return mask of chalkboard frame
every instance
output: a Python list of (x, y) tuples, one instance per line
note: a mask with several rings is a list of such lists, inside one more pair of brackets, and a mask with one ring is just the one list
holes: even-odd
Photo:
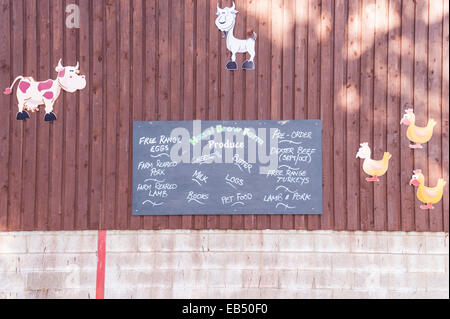
[[(132, 216), (174, 216), (197, 215), (321, 215), (323, 211), (322, 158), (322, 120), (287, 120), (283, 121), (269, 120), (241, 120), (237, 121), (133, 121), (133, 144), (132, 163), (133, 167), (132, 182)], [(180, 127), (189, 129), (194, 126), (194, 123), (200, 123), (202, 132), (209, 127), (213, 127), (219, 124), (225, 127), (229, 126), (259, 128), (263, 127), (270, 128), (282, 127), (283, 128), (293, 124), (302, 127), (306, 125), (310, 128), (314, 127), (313, 134), (314, 132), (315, 143), (318, 147), (314, 157), (315, 173), (314, 177), (316, 181), (316, 185), (313, 192), (316, 199), (314, 209), (297, 209), (293, 210), (289, 209), (284, 210), (267, 208), (262, 210), (257, 209), (250, 211), (244, 211), (236, 209), (212, 209), (207, 210), (189, 209), (184, 205), (180, 204), (173, 210), (161, 209), (155, 206), (144, 209), (140, 208), (136, 196), (138, 192), (136, 182), (138, 176), (137, 171), (137, 166), (139, 162), (139, 156), (137, 156), (135, 151), (139, 146), (138, 137), (141, 138), (140, 130), (144, 128), (171, 128)], [(206, 165), (229, 165), (231, 164), (208, 164)], [(193, 131), (189, 131), (192, 137), (194, 136)], [(203, 138), (201, 142), (206, 142)], [(206, 145), (202, 143), (202, 148)], [(316, 186), (320, 183), (320, 187)]]

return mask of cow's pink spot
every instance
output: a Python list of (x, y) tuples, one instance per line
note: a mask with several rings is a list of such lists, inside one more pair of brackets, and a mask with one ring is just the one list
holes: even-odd
[(38, 91), (42, 91), (47, 90), (51, 88), (53, 84), (53, 81), (51, 80), (46, 81), (48, 82), (42, 82), (38, 84)]
[(65, 73), (65, 68), (58, 73), (58, 77), (64, 77)]
[(43, 97), (49, 100), (51, 100), (53, 97), (54, 96), (52, 92), (50, 91), (46, 92), (44, 95), (43, 93)]
[(22, 80), (19, 84), (19, 88), (23, 93), (27, 93), (26, 92), (31, 85), (30, 83), (23, 81)]

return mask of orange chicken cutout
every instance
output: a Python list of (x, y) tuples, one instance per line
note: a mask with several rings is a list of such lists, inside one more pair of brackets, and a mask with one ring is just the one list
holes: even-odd
[(408, 126), (407, 133), (407, 138), (412, 142), (416, 144), (410, 144), (409, 147), (413, 149), (420, 149), (424, 147), (420, 144), (426, 143), (430, 140), (433, 134), (433, 130), (435, 125), (436, 125), (436, 121), (430, 118), (426, 127), (420, 127), (415, 125), (415, 116), (412, 109), (407, 109), (400, 122), (400, 124), (404, 124)]
[(364, 159), (363, 168), (364, 172), (373, 177), (369, 178), (365, 178), (367, 182), (377, 182), (379, 181), (378, 177), (383, 176), (388, 169), (389, 161), (392, 156), (390, 153), (386, 152), (381, 160), (377, 161), (371, 159), (371, 150), (367, 143), (361, 143), (359, 150), (356, 156), (358, 158)]
[(426, 204), (419, 207), (424, 210), (434, 209), (433, 205), (441, 200), (443, 195), (443, 189), (446, 183), (443, 179), (439, 179), (435, 187), (426, 187), (424, 184), (425, 178), (420, 169), (418, 169), (413, 171), (414, 175), (410, 181), (410, 185), (414, 185), (414, 186), (418, 187), (417, 192), (417, 198), (422, 202)]

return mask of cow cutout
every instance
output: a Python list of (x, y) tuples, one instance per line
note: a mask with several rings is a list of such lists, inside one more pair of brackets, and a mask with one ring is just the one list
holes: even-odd
[(238, 12), (235, 8), (234, 0), (232, 7), (220, 8), (218, 3), (217, 6), (217, 16), (215, 23), (219, 30), (223, 32), (223, 37), (226, 37), (226, 45), (228, 50), (232, 53), (231, 59), (226, 65), (226, 70), (237, 70), (236, 57), (236, 53), (244, 53), (248, 52), (250, 56), (249, 60), (245, 61), (242, 66), (242, 69), (249, 70), (253, 70), (255, 66), (253, 61), (255, 56), (255, 45), (257, 37), (257, 33), (253, 32), (253, 37), (245, 40), (238, 39), (234, 37), (234, 28), (236, 21), (236, 16)]
[(27, 77), (19, 76), (15, 79), (10, 87), (5, 89), (4, 94), (8, 95), (12, 94), (13, 87), (19, 80), (18, 89), (16, 94), (18, 101), (18, 107), (17, 120), (25, 120), (29, 118), (29, 114), (27, 110), (32, 112), (39, 111), (39, 105), (45, 105), (45, 121), (50, 122), (56, 120), (56, 116), (53, 112), (53, 108), (54, 104), (59, 97), (61, 92), (61, 89), (69, 93), (73, 93), (86, 87), (86, 80), (84, 75), (80, 75), (79, 67), (79, 63), (75, 66), (62, 66), (61, 58), (55, 69), (58, 73), (56, 81), (51, 79), (40, 82), (35, 81), (32, 77)]

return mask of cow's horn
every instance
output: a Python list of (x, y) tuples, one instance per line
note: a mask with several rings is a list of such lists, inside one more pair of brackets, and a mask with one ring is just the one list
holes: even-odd
[(79, 68), (79, 62), (77, 60), (77, 64), (75, 68), (77, 71)]
[(221, 10), (220, 9), (219, 3), (217, 1), (217, 11)]
[(233, 0), (233, 6), (232, 4), (231, 10), (235, 10), (235, 3)]
[(58, 63), (58, 66), (56, 66), (60, 69), (64, 68), (63, 67), (62, 64), (62, 59), (60, 59)]

